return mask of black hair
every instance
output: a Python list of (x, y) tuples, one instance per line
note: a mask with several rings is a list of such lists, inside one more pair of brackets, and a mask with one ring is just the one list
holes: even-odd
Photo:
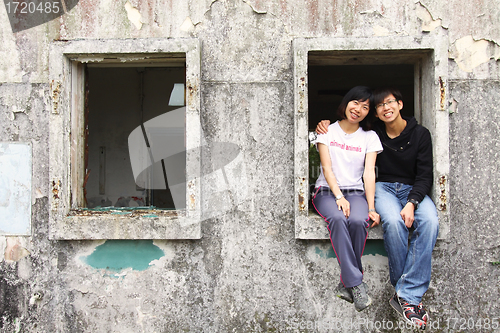
[[(343, 98), (337, 110), (337, 116), (341, 119), (346, 119), (345, 111), (349, 102), (355, 100), (363, 102), (367, 101), (371, 102), (372, 98), (372, 93), (371, 89), (365, 86), (356, 86), (349, 90)], [(372, 118), (374, 118), (374, 112), (372, 107), (370, 107), (369, 113), (359, 124), (362, 129), (366, 131), (371, 129)]]
[(372, 103), (372, 107), (375, 108), (375, 106), (383, 102), (386, 97), (392, 94), (397, 101), (402, 101), (403, 97), (401, 93), (397, 88), (391, 87), (385, 87), (381, 88), (378, 88), (373, 91)]

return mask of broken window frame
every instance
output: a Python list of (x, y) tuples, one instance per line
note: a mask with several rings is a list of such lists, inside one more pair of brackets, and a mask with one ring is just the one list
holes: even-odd
[[(170, 39), (96, 40), (56, 41), (50, 45), (49, 68), (49, 76), (51, 92), (51, 102), (49, 144), (49, 175), (51, 192), (49, 196), (49, 238), (55, 239), (201, 239), (200, 166), (200, 114), (200, 87), (201, 67), (200, 44), (198, 40), (193, 38), (174, 38)], [(181, 210), (154, 210), (133, 211), (126, 214), (119, 214), (111, 209), (100, 211), (83, 210), (84, 205), (85, 163), (85, 99), (84, 92), (85, 76), (84, 71), (86, 63), (97, 63), (113, 66), (123, 66), (129, 64), (133, 66), (170, 64), (180, 62), (186, 64), (186, 208)]]
[[(363, 65), (395, 64), (414, 64), (415, 116), (418, 122), (429, 129), (433, 140), (434, 166), (434, 184), (431, 195), (437, 207), (440, 224), (439, 239), (446, 239), (449, 232), (449, 204), (446, 199), (449, 189), (448, 181), (449, 167), (449, 115), (446, 102), (446, 79), (448, 71), (447, 45), (445, 35), (426, 35), (419, 40), (412, 37), (338, 38), (297, 38), (293, 40), (294, 80), (294, 148), (295, 152), (294, 169), (294, 194), (295, 239), (329, 239), (328, 231), (323, 219), (318, 214), (309, 214), (309, 158), (308, 95), (308, 66), (310, 61), (321, 62), (332, 65), (347, 65), (351, 58), (359, 59)], [(381, 227), (370, 230), (368, 239), (383, 239)]]

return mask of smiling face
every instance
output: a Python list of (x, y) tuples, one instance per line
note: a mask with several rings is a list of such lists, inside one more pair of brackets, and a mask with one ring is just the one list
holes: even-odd
[(370, 105), (369, 100), (362, 101), (356, 100), (351, 100), (347, 105), (345, 112), (346, 120), (351, 123), (358, 123), (362, 121), (368, 114), (370, 109)]
[(375, 106), (376, 113), (376, 117), (382, 120), (383, 122), (388, 123), (392, 122), (400, 117), (401, 117), (400, 111), (403, 107), (403, 103), (401, 100), (397, 100), (392, 94), (390, 94), (384, 98), (382, 102), (381, 102)]

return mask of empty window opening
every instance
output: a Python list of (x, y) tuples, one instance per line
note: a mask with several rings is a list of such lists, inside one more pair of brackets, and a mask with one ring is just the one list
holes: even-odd
[(185, 182), (186, 159), (185, 100), (185, 67), (164, 67), (116, 66), (106, 67), (88, 64), (86, 69), (85, 104), (85, 118), (86, 130), (84, 134), (86, 145), (84, 168), (83, 201), (87, 208), (112, 207), (152, 207), (167, 209), (184, 209), (186, 195)]
[(50, 163), (49, 174), (51, 187), (49, 223), (49, 238), (54, 239), (195, 239), (201, 238), (200, 159), (200, 91), (201, 61), (200, 44), (196, 38), (142, 39), (133, 40), (108, 39), (98, 42), (88, 40), (56, 41), (50, 44), (49, 73), (52, 102), (49, 142)]

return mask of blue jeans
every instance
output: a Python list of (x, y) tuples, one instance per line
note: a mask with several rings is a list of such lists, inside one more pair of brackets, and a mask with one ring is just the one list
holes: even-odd
[(346, 288), (354, 287), (362, 283), (363, 275), (363, 270), (361, 260), (367, 238), (368, 216), (368, 206), (364, 192), (361, 190), (342, 190), (345, 197), (350, 204), (350, 215), (347, 219), (339, 209), (334, 195), (328, 187), (322, 187), (316, 189), (316, 193), (312, 201), (314, 206), (317, 211), (326, 221), (330, 235), (330, 239), (341, 269), (341, 281)]
[(423, 295), (427, 291), (430, 281), (432, 252), (436, 242), (439, 226), (436, 207), (427, 195), (420, 204), (414, 214), (415, 218), (412, 228), (414, 228), (410, 241), (408, 242), (409, 231), (400, 215), (401, 211), (407, 202), (407, 197), (413, 186), (400, 183), (376, 182), (375, 204), (376, 210), (381, 216), (385, 248), (388, 256), (391, 283), (395, 288), (398, 296), (412, 304), (419, 304)]

